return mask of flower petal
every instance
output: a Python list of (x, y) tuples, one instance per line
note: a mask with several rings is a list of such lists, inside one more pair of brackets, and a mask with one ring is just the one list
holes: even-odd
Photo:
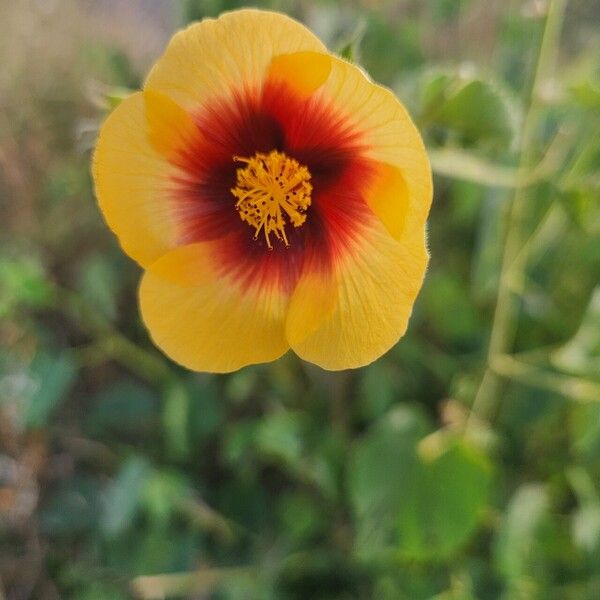
[(287, 340), (291, 347), (295, 347), (299, 345), (315, 332), (333, 313), (336, 308), (337, 298), (337, 286), (334, 278), (308, 269), (300, 278), (290, 300), (286, 322), (285, 332)]
[(201, 136), (199, 129), (188, 112), (171, 100), (168, 96), (154, 90), (145, 90), (143, 93), (150, 140), (155, 149), (171, 162), (177, 162), (179, 155), (193, 145), (198, 143)]
[[(329, 312), (316, 305), (314, 286), (299, 286), (291, 301), (286, 330), (291, 347), (302, 358), (329, 370), (339, 370), (363, 366), (375, 360), (396, 343), (406, 330), (414, 301), (422, 283), (428, 259), (424, 229), (414, 232), (411, 237), (404, 237), (402, 243), (394, 240), (380, 222), (373, 218), (361, 240), (357, 240), (352, 252), (338, 268), (335, 278), (334, 301), (328, 300), (327, 307), (335, 307)], [(309, 335), (300, 335), (303, 320)]]
[(210, 246), (203, 243), (197, 243), (177, 247), (164, 255), (148, 268), (154, 275), (183, 287), (187, 287), (203, 285), (211, 282), (214, 277), (214, 270), (211, 265), (214, 261), (210, 251)]
[(364, 72), (354, 65), (333, 56), (329, 78), (317, 92), (336, 103), (363, 134), (367, 147), (366, 156), (382, 163), (396, 167), (400, 171), (399, 176), (385, 170), (388, 185), (384, 194), (390, 206), (384, 209), (382, 199), (374, 195), (366, 198), (372, 209), (384, 223), (392, 235), (397, 239), (405, 232), (409, 235), (424, 226), (432, 200), (432, 181), (430, 164), (420, 135), (403, 105), (390, 90), (372, 82)]
[(156, 89), (170, 96), (185, 109), (196, 110), (209, 98), (226, 97), (233, 91), (263, 83), (273, 56), (302, 51), (326, 52), (323, 43), (300, 23), (282, 14), (252, 9), (245, 9), (224, 14), (216, 20), (209, 19), (193, 24), (175, 35), (163, 55), (152, 69), (145, 83), (145, 88)]
[(161, 258), (144, 274), (140, 286), (139, 294), (142, 317), (154, 342), (173, 360), (192, 370), (212, 372), (231, 372), (247, 365), (275, 360), (289, 349), (284, 334), (284, 321), (287, 298), (273, 287), (255, 287), (242, 291), (239, 286), (222, 274), (214, 260), (211, 243), (200, 243), (177, 249)]
[(302, 95), (309, 95), (321, 86), (328, 78), (331, 68), (331, 55), (323, 53), (306, 51), (279, 55), (274, 57), (269, 67), (268, 74), (268, 79), (274, 82), (282, 81), (289, 85), (294, 91)]
[(106, 120), (101, 128), (93, 160), (93, 172), (99, 205), (109, 226), (118, 237), (124, 251), (141, 265), (146, 266), (177, 244), (177, 225), (170, 206), (169, 193), (170, 177), (175, 170), (151, 142), (142, 93), (136, 93), (122, 101)]
[(369, 207), (380, 220), (394, 239), (401, 240), (406, 223), (409, 206), (409, 192), (402, 171), (396, 167), (383, 163), (378, 163), (374, 169), (375, 173), (373, 180), (365, 192), (365, 199)]

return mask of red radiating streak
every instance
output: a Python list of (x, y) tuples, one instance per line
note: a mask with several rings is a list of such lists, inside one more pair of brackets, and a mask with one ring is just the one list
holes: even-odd
[[(336, 262), (352, 249), (352, 242), (361, 237), (363, 229), (374, 216), (363, 198), (376, 172), (375, 164), (365, 157), (367, 148), (361, 134), (331, 102), (317, 96), (302, 97), (282, 82), (267, 81), (260, 90), (243, 90), (235, 92), (230, 99), (213, 101), (195, 114), (198, 136), (181, 149), (174, 160), (181, 173), (171, 181), (173, 208), (179, 222), (182, 243), (213, 241), (214, 258), (220, 271), (234, 277), (244, 288), (274, 285), (283, 291), (292, 292), (306, 264), (327, 274), (333, 273)], [(307, 166), (311, 174), (312, 202), (303, 226), (286, 228), (290, 246), (277, 242), (270, 251), (263, 238), (254, 239), (254, 229), (240, 219), (231, 190), (236, 185), (236, 172), (240, 165), (233, 160), (233, 156), (252, 156), (257, 152), (266, 152), (277, 150)]]

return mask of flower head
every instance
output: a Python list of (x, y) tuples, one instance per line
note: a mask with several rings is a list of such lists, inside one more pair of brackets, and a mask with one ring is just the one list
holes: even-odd
[(329, 53), (320, 41), (301, 24), (281, 14), (249, 9), (224, 14), (217, 20), (206, 19), (176, 34), (148, 76), (143, 90), (124, 100), (105, 121), (97, 143), (93, 171), (100, 208), (126, 253), (145, 269), (139, 292), (142, 317), (155, 343), (174, 360), (197, 371), (225, 372), (278, 358), (290, 348), (306, 360), (332, 370), (357, 367), (369, 363), (388, 350), (404, 334), (415, 298), (421, 286), (427, 263), (425, 224), (432, 196), (431, 172), (423, 144), (405, 109), (390, 91), (371, 82), (359, 68)]

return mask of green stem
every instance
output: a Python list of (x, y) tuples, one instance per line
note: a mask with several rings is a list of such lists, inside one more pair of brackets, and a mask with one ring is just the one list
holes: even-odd
[[(490, 368), (496, 356), (510, 353), (515, 341), (518, 313), (516, 299), (521, 290), (526, 261), (520, 252), (524, 244), (523, 225), (526, 215), (527, 204), (525, 200), (531, 188), (517, 187), (508, 208), (507, 223), (507, 230), (500, 274), (497, 299), (492, 325), (489, 345), (486, 370), (473, 404), (471, 413), (467, 423), (467, 428), (478, 419), (488, 419), (495, 406), (500, 389), (500, 378), (496, 372)], [(536, 152), (536, 132), (539, 122), (541, 108), (540, 87), (554, 65), (567, 0), (550, 0), (533, 81), (529, 98), (529, 106), (524, 122), (520, 148), (518, 172), (524, 172), (532, 166)], [(513, 286), (514, 282), (519, 282), (518, 286)]]
[(585, 403), (598, 403), (600, 398), (600, 384), (578, 377), (562, 374), (558, 374), (518, 360), (509, 355), (496, 355), (489, 366), (496, 374), (534, 388), (541, 389), (566, 396), (575, 401)]

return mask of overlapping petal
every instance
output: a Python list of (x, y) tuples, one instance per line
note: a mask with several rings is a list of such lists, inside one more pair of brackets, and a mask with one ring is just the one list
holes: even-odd
[[(405, 216), (404, 228), (410, 236), (414, 230), (424, 226), (431, 204), (433, 190), (430, 164), (420, 135), (405, 108), (390, 90), (372, 82), (361, 69), (337, 57), (333, 57), (328, 79), (316, 93), (334, 99), (337, 105), (343, 108), (364, 135), (368, 148), (367, 155), (377, 161), (400, 169), (398, 176), (392, 177), (387, 173), (389, 183), (397, 188), (398, 215), (388, 208), (383, 210), (375, 195), (366, 200), (393, 236), (398, 239), (397, 222)], [(388, 195), (393, 198), (394, 191)]]
[(275, 55), (270, 63), (267, 73), (267, 79), (274, 82), (283, 82), (293, 90), (301, 95), (307, 96), (311, 94), (324, 84), (330, 74), (332, 61), (329, 54), (310, 51), (297, 52)]
[(365, 198), (373, 212), (377, 215), (394, 238), (400, 239), (405, 228), (409, 232), (424, 225), (432, 201), (432, 181), (430, 165), (419, 133), (404, 107), (390, 90), (372, 82), (360, 68), (339, 58), (317, 52), (307, 51), (275, 57), (270, 72), (273, 76), (285, 81), (293, 88), (304, 94), (314, 94), (315, 99), (333, 103), (361, 136), (366, 156), (378, 163), (378, 176)]
[[(406, 236), (401, 244), (395, 240), (378, 220), (373, 218), (343, 263), (339, 265), (333, 278), (326, 285), (326, 293), (321, 283), (310, 274), (301, 280), (292, 298), (286, 324), (286, 335), (292, 349), (302, 358), (329, 370), (337, 370), (360, 367), (373, 361), (391, 348), (405, 332), (415, 298), (421, 286), (427, 264), (427, 255), (424, 230), (417, 231), (411, 236)], [(332, 293), (334, 297), (325, 299), (323, 295)]]
[(215, 262), (210, 243), (199, 243), (175, 249), (154, 263), (144, 274), (139, 291), (140, 305), (143, 319), (155, 343), (175, 361), (192, 370), (223, 373), (233, 371), (247, 365), (275, 360), (288, 350), (289, 346), (285, 339), (284, 328), (287, 299), (275, 287), (245, 290), (223, 276)]
[(272, 60), (276, 55), (305, 51), (326, 52), (326, 48), (319, 39), (300, 23), (282, 14), (252, 9), (244, 9), (224, 14), (216, 20), (208, 19), (191, 25), (174, 36), (163, 55), (157, 62), (148, 76), (144, 87), (158, 90), (168, 95), (184, 108), (197, 111), (211, 98), (228, 98), (233, 91), (262, 84)]
[(177, 224), (171, 208), (170, 198), (171, 178), (176, 171), (150, 139), (143, 94), (136, 93), (120, 103), (103, 124), (96, 146), (93, 164), (96, 193), (100, 207), (109, 226), (117, 236), (125, 252), (143, 266), (147, 266), (177, 244)]

